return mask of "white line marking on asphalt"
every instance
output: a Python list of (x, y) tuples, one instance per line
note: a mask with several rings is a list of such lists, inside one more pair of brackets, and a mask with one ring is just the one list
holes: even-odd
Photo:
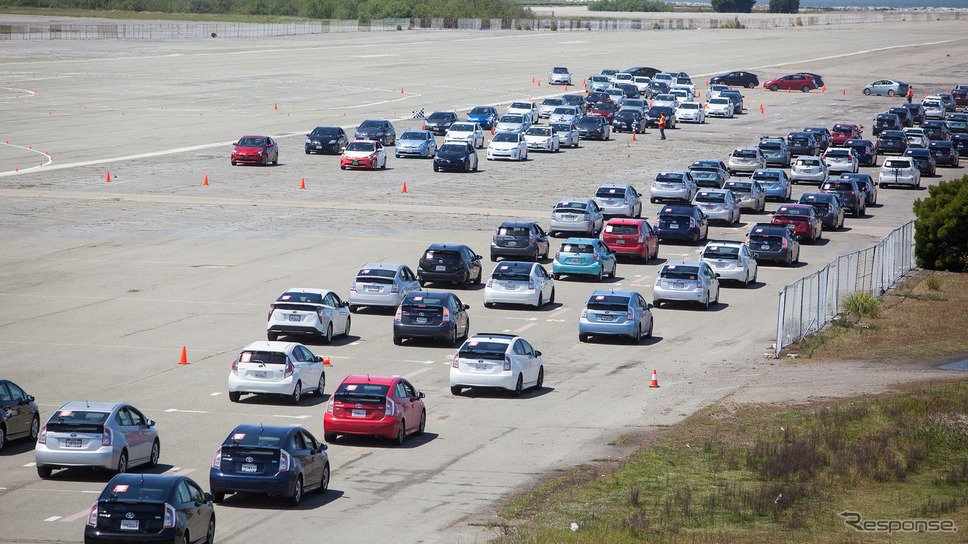
[(197, 410), (185, 410), (179, 409), (172, 408), (164, 410), (167, 413), (172, 413), (176, 412), (183, 413), (191, 413), (204, 414), (208, 413), (207, 411)]
[(80, 518), (85, 517), (89, 514), (90, 510), (89, 508), (82, 511), (67, 517), (66, 516), (58, 521), (65, 522), (70, 522)]
[(435, 361), (431, 360), (404, 360), (404, 362), (413, 363), (427, 364), (431, 364)]
[(524, 331), (536, 325), (536, 323), (530, 323), (526, 324), (514, 331), (515, 334), (519, 334)]
[(209, 395), (211, 396), (218, 396), (222, 394), (222, 392), (214, 392)]
[(309, 415), (300, 415), (296, 416), (290, 415), (272, 415), (272, 417), (281, 418), (302, 419), (306, 419), (312, 417)]
[(180, 467), (174, 467), (165, 472), (176, 472), (180, 470), (182, 468)]
[(506, 319), (513, 320), (515, 320), (537, 321), (536, 317), (506, 317)]
[(510, 333), (511, 331), (511, 329), (505, 329), (501, 332), (506, 333)]
[(563, 307), (553, 312), (546, 317), (550, 318), (554, 318), (563, 313), (564, 313), (571, 309), (568, 307)]
[(428, 371), (431, 369), (429, 367), (425, 367), (418, 370), (405, 375), (403, 377), (408, 379)]
[(347, 345), (353, 346), (360, 345), (360, 341), (356, 341), (349, 344)]
[(32, 467), (36, 466), (36, 464), (35, 462), (32, 462), (22, 465), (24, 467)]
[(52, 516), (50, 517), (45, 519), (44, 521), (47, 522), (52, 522), (61, 519), (61, 516)]

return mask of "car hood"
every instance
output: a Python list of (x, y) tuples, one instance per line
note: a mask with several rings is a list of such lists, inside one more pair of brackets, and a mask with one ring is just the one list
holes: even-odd
[[(384, 134), (385, 130), (381, 128), (365, 128), (363, 129), (357, 129), (356, 134), (357, 136), (362, 135), (373, 135)], [(363, 138), (357, 137), (357, 139), (367, 139)]]

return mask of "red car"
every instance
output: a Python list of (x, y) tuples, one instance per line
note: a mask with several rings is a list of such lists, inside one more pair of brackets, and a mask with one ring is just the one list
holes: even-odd
[(950, 91), (956, 105), (964, 106), (968, 104), (968, 86), (963, 85), (959, 85)]
[(772, 91), (777, 91), (782, 89), (787, 90), (799, 90), (803, 92), (807, 92), (811, 90), (815, 90), (817, 86), (815, 79), (810, 75), (804, 74), (791, 74), (768, 81), (764, 83), (764, 88), (768, 88)]
[(595, 104), (590, 111), (590, 115), (599, 116), (604, 117), (609, 124), (613, 123), (614, 116), (618, 108), (617, 109), (613, 102), (609, 101), (610, 102), (600, 102)]
[(810, 205), (789, 204), (787, 205), (781, 205), (775, 213), (772, 220), (773, 224), (793, 225), (795, 230), (795, 236), (801, 240), (808, 240), (813, 244), (822, 237), (822, 219), (816, 215), (814, 207)]
[(267, 136), (244, 136), (232, 145), (235, 146), (231, 155), (231, 163), (233, 166), (240, 163), (245, 164), (262, 164), (260, 165), (278, 164), (278, 145), (273, 139)]
[(402, 377), (394, 377), (350, 375), (337, 388), (328, 402), (324, 416), (324, 437), (327, 442), (334, 442), (339, 435), (358, 435), (379, 436), (389, 438), (399, 446), (407, 435), (423, 435), (426, 422), (426, 412), (423, 400), (424, 393), (417, 391), (412, 384)]
[(834, 125), (831, 131), (831, 142), (833, 146), (843, 146), (847, 140), (863, 138), (863, 126), (861, 126), (850, 124), (843, 124), (839, 123)]
[(605, 225), (602, 232), (602, 241), (612, 250), (619, 255), (635, 256), (645, 262), (657, 256), (659, 243), (657, 235), (645, 219), (625, 218), (611, 218)]
[(369, 169), (386, 168), (387, 160), (387, 156), (386, 149), (381, 141), (371, 140), (354, 140), (348, 144), (341, 156), (340, 163), (340, 168), (344, 170), (347, 168), (367, 168)]

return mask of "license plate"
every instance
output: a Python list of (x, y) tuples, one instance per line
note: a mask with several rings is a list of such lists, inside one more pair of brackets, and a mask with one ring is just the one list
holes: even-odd
[(428, 323), (428, 319), (424, 317), (417, 317), (415, 320), (416, 323), (420, 324), (424, 324)]
[(765, 250), (769, 249), (769, 245), (767, 244), (761, 244), (761, 249)]
[(352, 412), (352, 416), (355, 417), (365, 417), (366, 415), (366, 411), (362, 409), (353, 409)]
[(674, 284), (673, 282), (673, 287), (677, 289), (681, 289), (685, 287), (685, 286), (683, 283), (679, 282), (675, 282)]
[(471, 363), (470, 366), (475, 369), (478, 370), (486, 370), (490, 368), (490, 365), (489, 365), (485, 363)]
[(581, 259), (579, 258), (569, 258), (568, 261), (571, 264), (579, 264), (581, 263)]
[(606, 322), (610, 322), (613, 321), (613, 316), (609, 315), (602, 315), (599, 317), (600, 321)]
[(255, 378), (262, 379), (264, 379), (267, 377), (267, 373), (263, 371), (255, 371), (250, 374)]
[(518, 246), (517, 242), (512, 241), (508, 241), (507, 244), (508, 247), (516, 247)]
[(80, 448), (82, 447), (82, 443), (81, 439), (72, 439), (68, 438), (70, 439), (66, 439), (65, 447), (72, 448)]
[(622, 245), (626, 244), (626, 241), (622, 239), (617, 239), (615, 242), (620, 245)]
[(378, 292), (380, 291), (380, 287), (378, 286), (367, 286), (367, 291), (372, 292)]
[(577, 216), (573, 215), (565, 215), (564, 217), (563, 215), (563, 220), (570, 221), (575, 221), (577, 218)]
[(436, 271), (443, 272), (441, 271), (446, 271), (446, 266), (444, 265), (437, 265), (435, 268)]
[(358, 160), (355, 160), (351, 163), (354, 165), (359, 165), (359, 164)]
[(296, 322), (301, 321), (301, 316), (299, 315), (289, 315), (288, 318), (289, 321), (293, 321)]
[(241, 472), (246, 473), (253, 473), (257, 472), (257, 465), (248, 463), (243, 463), (241, 466)]
[(677, 224), (670, 224), (669, 227), (671, 229), (679, 229), (679, 225)]
[(515, 285), (514, 282), (508, 281), (503, 283), (503, 286), (508, 289), (513, 289)]
[(120, 529), (125, 530), (138, 530), (140, 524), (139, 520), (120, 520)]
[(323, 145), (317, 144), (314, 146), (318, 149), (321, 149)]

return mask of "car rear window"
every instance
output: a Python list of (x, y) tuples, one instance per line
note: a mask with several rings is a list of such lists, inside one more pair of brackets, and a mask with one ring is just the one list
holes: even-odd
[(827, 181), (829, 182), (824, 183), (823, 188), (824, 190), (843, 191), (852, 191), (853, 187), (851, 183), (847, 182)]
[(427, 250), (425, 253), (424, 258), (428, 260), (443, 261), (451, 262), (460, 260), (461, 257), (459, 252), (450, 250)]
[(759, 181), (779, 181), (781, 178), (781, 174), (777, 172), (765, 172), (761, 171), (759, 172), (754, 172), (752, 179)]
[(659, 181), (667, 183), (683, 183), (682, 175), (671, 173), (660, 173), (656, 176), (655, 181)]
[(786, 215), (805, 216), (809, 216), (809, 209), (805, 208), (789, 206), (782, 206), (777, 210), (776, 215)]
[(386, 397), (390, 385), (367, 383), (363, 383), (343, 382), (334, 393), (334, 396), (342, 396), (346, 397), (359, 396), (367, 396)]
[(590, 244), (584, 244), (566, 243), (561, 246), (561, 252), (565, 253), (569, 253), (590, 254), (594, 253), (594, 247)]
[(526, 281), (529, 279), (532, 265), (527, 263), (502, 263), (496, 267), (491, 276), (493, 279), (509, 281)]
[(731, 182), (726, 183), (726, 188), (727, 188), (735, 192), (752, 192), (752, 182)]
[(523, 226), (519, 226), (507, 227), (503, 226), (498, 229), (498, 235), (504, 236), (508, 236), (525, 237), (529, 236), (531, 231), (528, 227)]
[(615, 198), (624, 197), (626, 192), (625, 188), (619, 187), (600, 187), (596, 192), (596, 197), (611, 198)]
[(639, 229), (637, 225), (629, 224), (607, 224), (605, 227), (605, 232), (610, 234), (621, 235), (635, 235), (639, 234)]
[(483, 340), (469, 339), (461, 348), (458, 355), (461, 358), (478, 359), (504, 360), (508, 346), (508, 342), (496, 342)]
[(743, 158), (755, 158), (758, 154), (752, 150), (737, 150), (733, 152), (733, 156)]
[(714, 245), (709, 245), (703, 250), (703, 258), (732, 259), (737, 259), (740, 249), (736, 246)]
[(445, 297), (436, 295), (429, 295), (424, 293), (420, 294), (414, 294), (410, 293), (403, 303), (404, 305), (419, 306), (443, 306), (445, 302)]
[(761, 150), (770, 150), (772, 151), (777, 150), (781, 150), (781, 145), (777, 143), (769, 142), (771, 143), (762, 143), (758, 145)]
[(288, 359), (285, 353), (268, 351), (243, 351), (239, 357), (239, 362), (246, 363), (250, 362), (255, 363), (259, 363), (275, 365), (283, 365), (287, 363)]
[(703, 191), (698, 193), (695, 198), (697, 201), (706, 202), (721, 202), (725, 201), (725, 194), (720, 192), (707, 192)]
[(109, 412), (85, 410), (79, 410), (61, 409), (51, 417), (51, 421), (67, 425), (102, 425), (107, 419), (110, 414)]
[(322, 295), (318, 293), (294, 292), (284, 292), (277, 300), (277, 302), (297, 303), (316, 304), (322, 304)]
[(394, 278), (396, 275), (396, 270), (377, 268), (363, 268), (357, 274), (358, 278), (368, 279), (376, 277), (389, 278)]
[(617, 295), (594, 295), (586, 302), (586, 308), (590, 310), (627, 311), (629, 303), (629, 297)]
[(575, 210), (582, 211), (587, 208), (587, 203), (583, 202), (567, 201), (562, 201), (557, 204), (555, 209), (564, 210)]
[(809, 167), (818, 166), (822, 165), (820, 161), (816, 159), (799, 159), (795, 162), (799, 166), (807, 166)]
[(667, 279), (677, 279), (696, 280), (699, 272), (699, 267), (693, 266), (671, 265), (667, 265), (660, 274), (660, 277)]

